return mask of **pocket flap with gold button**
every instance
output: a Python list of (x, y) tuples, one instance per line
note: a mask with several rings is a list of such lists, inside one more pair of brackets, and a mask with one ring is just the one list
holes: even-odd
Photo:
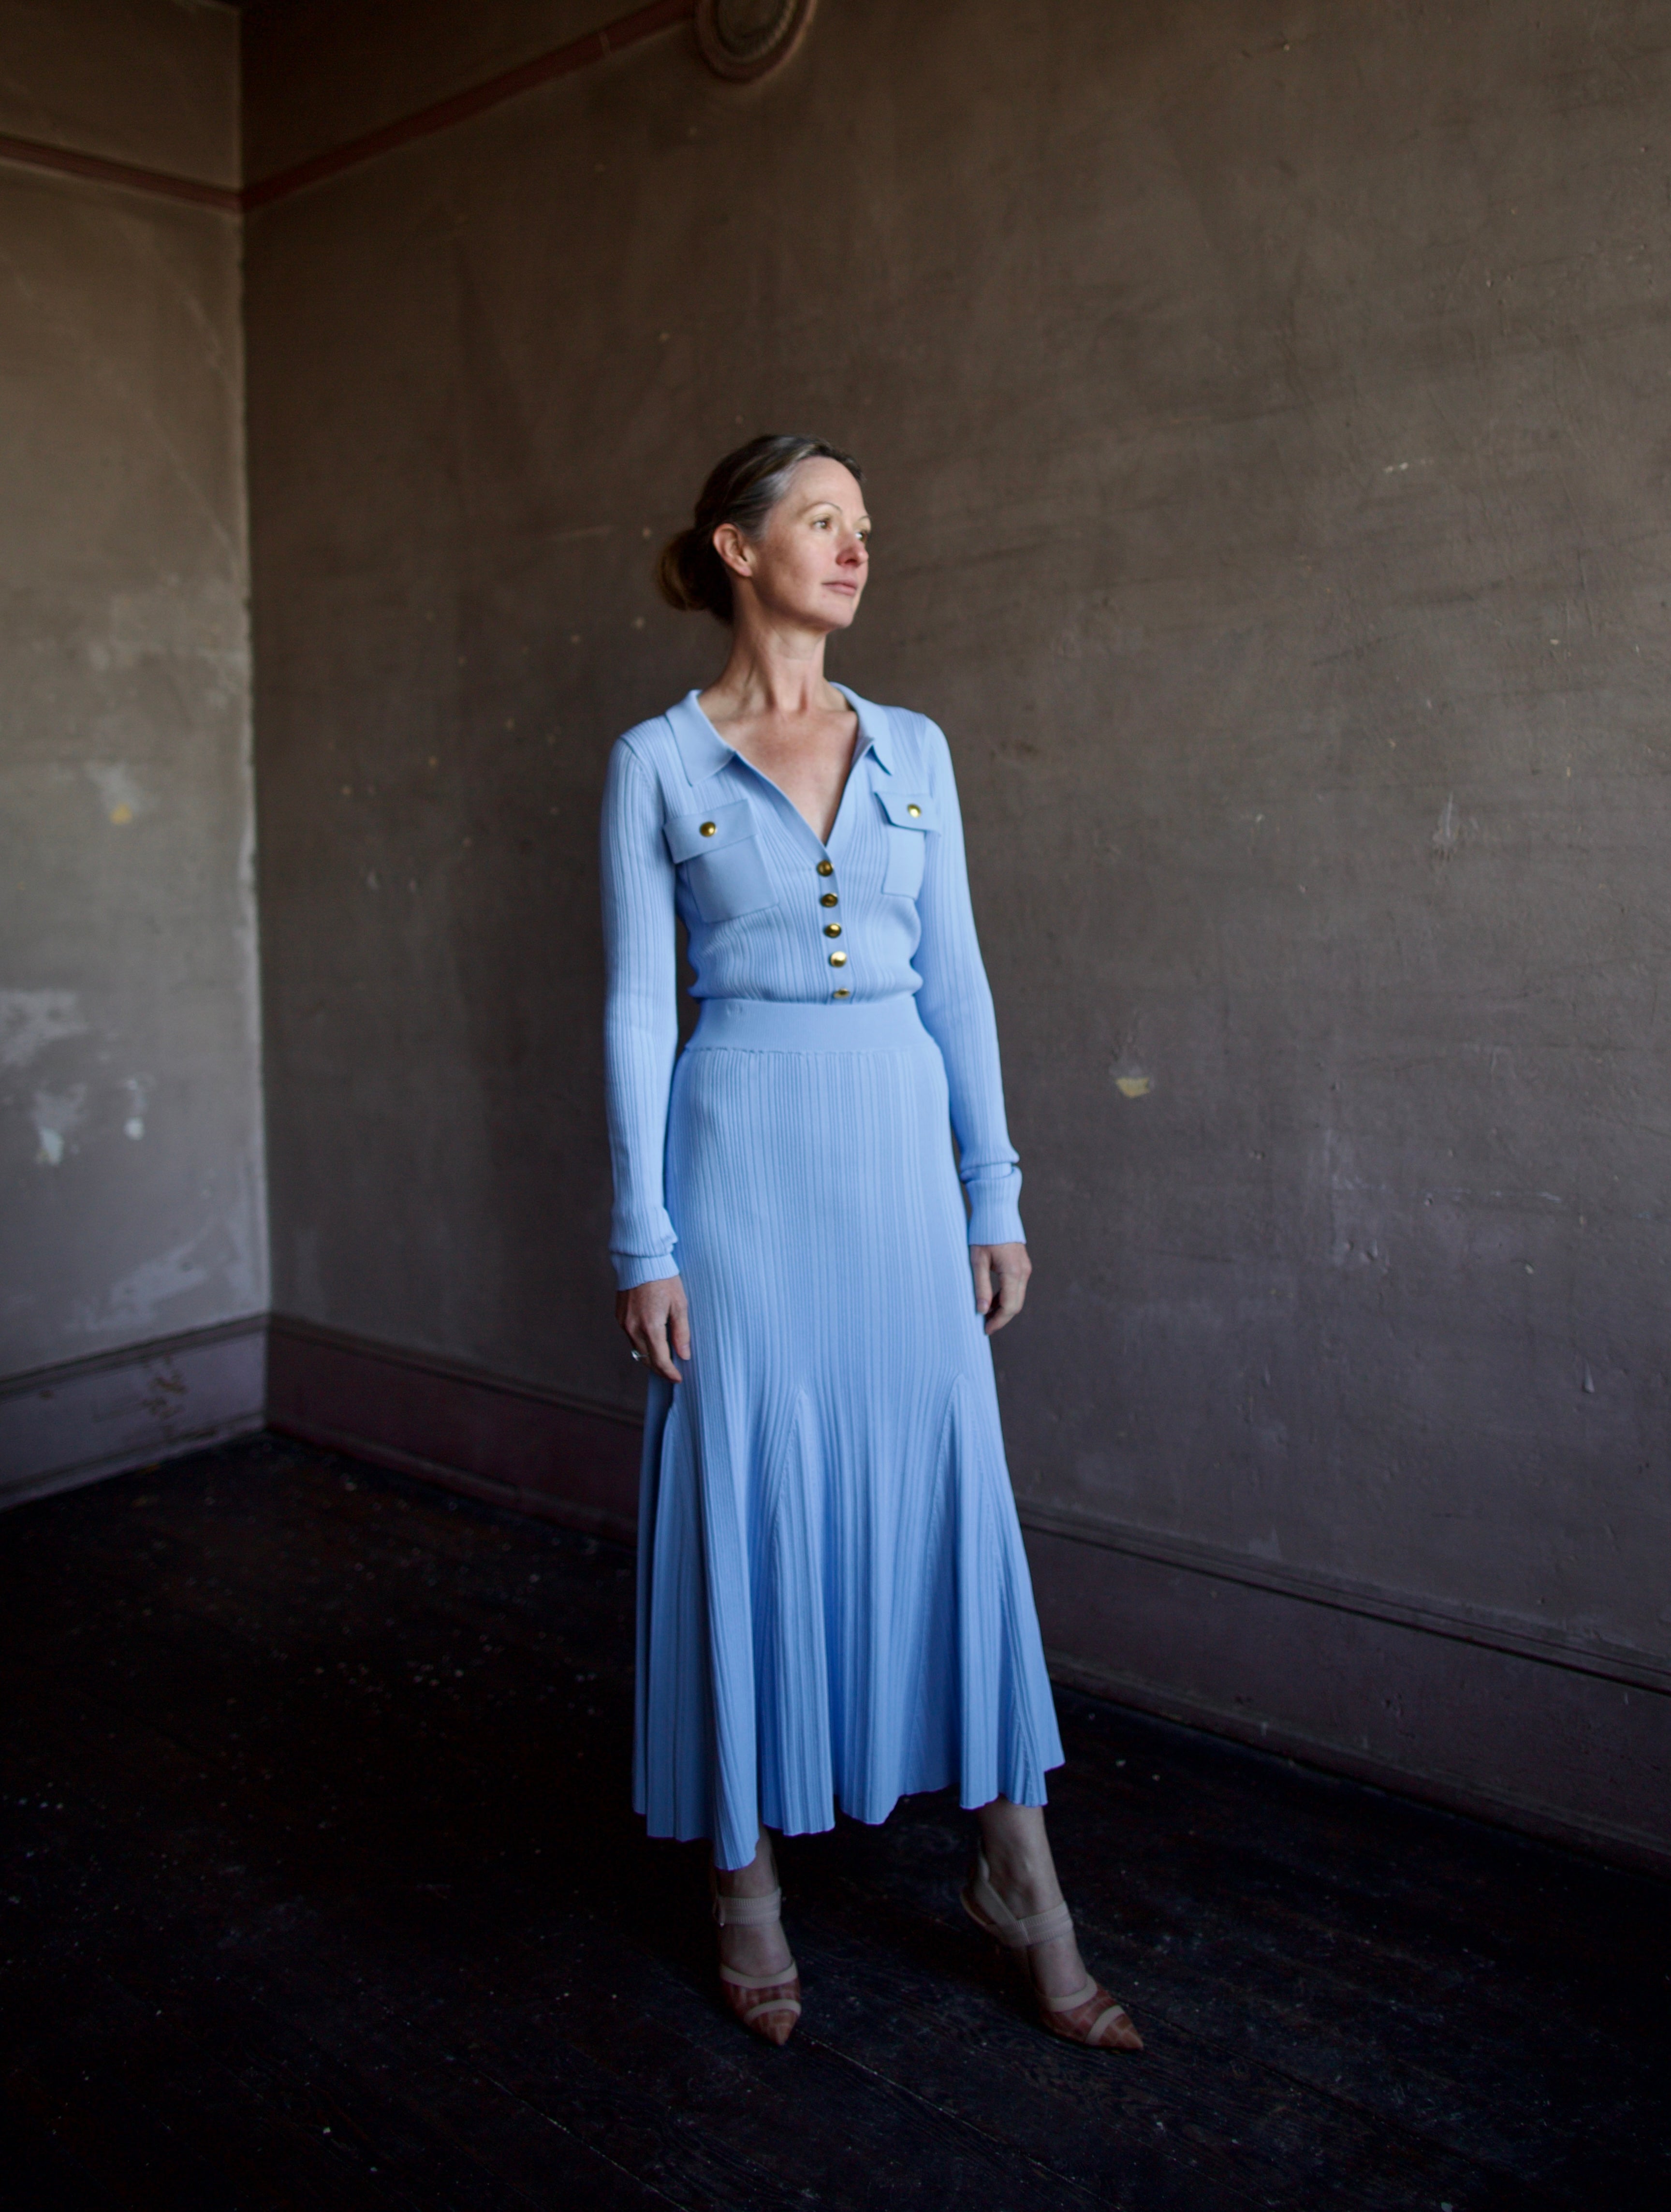
[(700, 813), (670, 816), (665, 821), (664, 832), (670, 854), (681, 870), (702, 920), (714, 925), (778, 904), (781, 894), (774, 885), (759, 840), (755, 814), (747, 800), (717, 806)]
[(884, 895), (915, 898), (921, 890), (925, 873), (927, 842), (922, 833), (941, 828), (940, 811), (933, 799), (924, 793), (882, 787), (875, 791), (889, 825), (882, 831), (886, 850), (882, 890)]
[(745, 800), (716, 807), (700, 813), (667, 817), (663, 828), (670, 854), (676, 864), (690, 860), (700, 854), (714, 853), (756, 834), (752, 810)]
[(890, 823), (900, 829), (923, 831), (938, 830), (943, 826), (936, 801), (925, 793), (881, 788), (877, 791), (877, 796)]

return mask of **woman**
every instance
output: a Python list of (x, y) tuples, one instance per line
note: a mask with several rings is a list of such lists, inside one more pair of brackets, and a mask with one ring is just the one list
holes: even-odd
[[(866, 581), (870, 530), (856, 464), (820, 441), (762, 436), (720, 461), (659, 567), (665, 596), (730, 625), (732, 648), (718, 682), (620, 738), (611, 759), (603, 832), (617, 1316), (651, 1377), (641, 1489), (635, 1801), (653, 1835), (711, 1838), (722, 1986), (738, 2017), (774, 2045), (786, 2041), (801, 2009), (768, 1827), (794, 1834), (831, 1827), (836, 1807), (875, 1823), (905, 1794), (956, 1784), (979, 1816), (981, 1844), (963, 1902), (975, 1921), (1028, 1963), (1045, 2024), (1091, 2047), (1140, 2049), (1128, 2017), (1083, 1968), (1045, 1838), (1043, 1774), (1062, 1758), (1003, 1449), (987, 1338), (1020, 1311), (1030, 1272), (1005, 1121), (993, 1006), (973, 928), (956, 790), (945, 737), (921, 715), (872, 706), (823, 676), (826, 639), (852, 625)], [(677, 1061), (675, 915), (685, 921), (701, 1018)]]

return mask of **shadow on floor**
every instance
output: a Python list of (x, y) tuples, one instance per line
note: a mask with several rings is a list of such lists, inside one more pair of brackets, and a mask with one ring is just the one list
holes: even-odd
[(957, 1908), (969, 1823), (944, 1796), (910, 1802), (881, 1830), (850, 1824), (782, 1850), (788, 1918), (807, 1993), (802, 2032), (780, 2053), (744, 2037), (715, 1999), (701, 1848), (647, 1844), (627, 1807), (633, 1573), (626, 1553), (275, 1438), (259, 1438), (17, 1510), (0, 1521), (0, 2190), (9, 2212), (134, 2206), (221, 2212), (282, 2207), (725, 2207), (727, 2212), (1310, 2207), (1660, 2212), (1671, 2203), (1671, 1891), (1661, 1884), (1066, 1693), (1052, 1831), (1088, 1958), (1138, 2017), (1150, 2049), (1138, 2060), (1080, 2053), (1042, 2036)]

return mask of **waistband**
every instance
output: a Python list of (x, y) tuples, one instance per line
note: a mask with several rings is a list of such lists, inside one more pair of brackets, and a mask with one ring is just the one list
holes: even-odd
[(763, 1051), (812, 1052), (900, 1048), (921, 1044), (927, 1038), (912, 994), (902, 994), (872, 1001), (816, 1003), (711, 998), (702, 1000), (696, 1029), (685, 1050), (726, 1048)]

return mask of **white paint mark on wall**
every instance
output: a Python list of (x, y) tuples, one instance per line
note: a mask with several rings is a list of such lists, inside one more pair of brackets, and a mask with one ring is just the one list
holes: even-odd
[(112, 596), (105, 631), (85, 647), (94, 672), (125, 672), (165, 659), (196, 664), (207, 678), (210, 703), (214, 708), (241, 702), (250, 671), (240, 594), (228, 581), (208, 579), (185, 587), (178, 576), (165, 576), (155, 588)]
[(98, 791), (100, 801), (108, 820), (118, 828), (131, 823), (148, 807), (148, 801), (131, 770), (124, 763), (87, 763), (85, 770)]
[(76, 1309), (76, 1322), (84, 1329), (101, 1332), (117, 1328), (137, 1330), (154, 1325), (161, 1307), (210, 1280), (210, 1269), (198, 1255), (202, 1238), (187, 1243), (141, 1264), (112, 1285), (96, 1310), (83, 1304)]
[(1453, 794), (1448, 795), (1441, 811), (1437, 826), (1431, 842), (1432, 848), (1441, 858), (1449, 858), (1455, 850), (1460, 837), (1460, 818)]
[(85, 1033), (88, 1024), (81, 1017), (77, 994), (64, 990), (0, 990), (0, 1069), (26, 1067), (54, 1042)]
[(147, 1102), (149, 1091), (153, 1086), (153, 1078), (140, 1076), (124, 1079), (124, 1085), (130, 1096), (130, 1111), (123, 1124), (125, 1136), (133, 1140), (142, 1139), (145, 1133)]
[(87, 1085), (78, 1084), (64, 1092), (37, 1091), (33, 1101), (32, 1115), (39, 1142), (36, 1164), (56, 1167), (62, 1163), (69, 1140), (86, 1117)]
[(1330, 1263), (1338, 1267), (1390, 1265), (1385, 1256), (1387, 1243), (1386, 1213), (1391, 1194), (1387, 1186), (1362, 1175), (1352, 1139), (1330, 1127), (1322, 1131), (1322, 1160), (1313, 1167), (1313, 1188), (1326, 1194), (1330, 1215)]

